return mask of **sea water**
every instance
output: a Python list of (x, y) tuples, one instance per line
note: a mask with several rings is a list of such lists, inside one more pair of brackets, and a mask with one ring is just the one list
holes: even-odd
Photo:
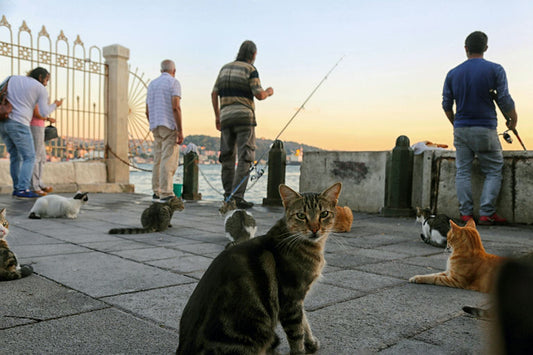
[[(223, 201), (223, 190), (221, 180), (221, 165), (217, 164), (199, 164), (199, 172), (198, 191), (202, 196), (202, 200), (211, 201)], [(151, 183), (152, 171), (152, 164), (137, 164), (138, 168), (149, 170), (145, 171), (131, 168), (130, 173), (130, 183), (135, 185), (135, 192), (143, 194), (152, 195)], [(263, 198), (267, 198), (268, 169), (264, 168), (265, 172), (259, 179), (255, 178), (249, 181), (245, 195), (245, 200), (258, 204), (262, 204)], [(300, 166), (296, 165), (286, 165), (285, 184), (299, 192), (299, 186)], [(183, 166), (180, 165), (175, 175), (175, 183), (183, 183)], [(254, 170), (252, 177), (257, 176)]]

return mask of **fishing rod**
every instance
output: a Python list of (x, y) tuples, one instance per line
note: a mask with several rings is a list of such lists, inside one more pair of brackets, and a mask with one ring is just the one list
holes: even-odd
[[(497, 93), (495, 89), (489, 91), (491, 97), (496, 103), (502, 114), (506, 120), (507, 124), (508, 123), (512, 120), (511, 119), (502, 109), (497, 100)], [(509, 129), (514, 133), (525, 152), (527, 150), (518, 133), (515, 127), (514, 129)], [(503, 133), (504, 138), (508, 143), (512, 143), (512, 139), (511, 138), (507, 133), (508, 130)]]
[[(302, 104), (292, 116), (287, 123), (279, 133), (274, 140), (275, 142), (279, 138), (292, 122), (299, 113), (305, 106), (305, 105), (315, 93), (318, 89), (338, 65), (343, 59), (345, 56), (344, 54), (327, 73), (307, 97)], [(234, 194), (239, 188), (248, 178), (252, 171), (256, 169), (258, 163), (263, 157), (266, 153), (265, 150), (262, 154), (250, 168), (247, 174), (234, 189), (231, 193), (225, 200), (226, 204), (230, 201)], [(252, 179), (258, 180), (264, 173), (264, 169), (257, 170), (257, 176)]]

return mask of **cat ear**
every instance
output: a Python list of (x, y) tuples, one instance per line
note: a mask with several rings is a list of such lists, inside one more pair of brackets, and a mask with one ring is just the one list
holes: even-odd
[(451, 219), (449, 220), (451, 228), (455, 230), (456, 229), (460, 227)]
[(4, 217), (6, 216), (6, 208), (2, 208), (4, 209), (0, 210), (0, 215)]
[(321, 193), (321, 196), (329, 200), (337, 202), (339, 196), (341, 191), (342, 185), (339, 181), (333, 185), (325, 190)]
[(476, 226), (475, 222), (473, 218), (470, 218), (467, 222), (465, 226), (466, 227), (474, 228), (475, 230)]
[(302, 197), (300, 194), (284, 184), (280, 184), (279, 187), (279, 191), (284, 207), (287, 207), (288, 204), (293, 201)]

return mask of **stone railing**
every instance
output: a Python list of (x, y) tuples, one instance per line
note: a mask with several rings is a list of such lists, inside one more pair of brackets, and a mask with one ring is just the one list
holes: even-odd
[[(390, 151), (378, 152), (341, 152), (322, 151), (318, 152), (305, 152), (301, 168), (300, 183), (300, 191), (318, 191), (338, 181), (344, 183), (339, 203), (360, 212), (375, 213), (381, 212), (385, 206), (386, 195), (387, 165), (391, 155)], [(452, 217), (459, 217), (459, 212), (455, 189), (455, 151), (443, 151), (433, 150), (414, 156), (412, 170), (411, 208), (418, 207), (430, 208), (434, 213), (444, 213)], [(504, 151), (503, 183), (497, 206), (497, 213), (514, 223), (533, 223), (533, 208), (531, 208), (533, 199), (533, 152), (513, 151)], [(479, 200), (483, 178), (478, 165), (475, 160), (472, 175), (473, 194), (476, 212), (479, 207)]]

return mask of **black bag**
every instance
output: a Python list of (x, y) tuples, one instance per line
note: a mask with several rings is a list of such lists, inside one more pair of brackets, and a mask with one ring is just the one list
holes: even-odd
[(4, 121), (8, 119), (10, 114), (12, 110), (12, 106), (10, 102), (7, 99), (7, 93), (8, 83), (10, 78), (9, 77), (3, 86), (0, 90), (0, 121)]
[(50, 123), (49, 125), (45, 127), (45, 135), (44, 140), (47, 141), (57, 138), (58, 138), (57, 128), (55, 127)]

